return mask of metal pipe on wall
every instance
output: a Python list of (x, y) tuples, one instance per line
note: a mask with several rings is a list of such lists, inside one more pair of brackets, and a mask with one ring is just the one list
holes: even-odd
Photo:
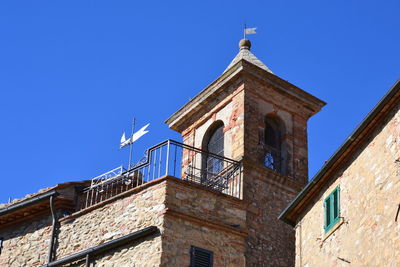
[(56, 213), (54, 205), (54, 196), (51, 196), (50, 199), (50, 208), (52, 216), (52, 227), (50, 239), (50, 243), (48, 255), (48, 261), (49, 263), (53, 261), (55, 256), (54, 249), (55, 237), (56, 229), (58, 222)]

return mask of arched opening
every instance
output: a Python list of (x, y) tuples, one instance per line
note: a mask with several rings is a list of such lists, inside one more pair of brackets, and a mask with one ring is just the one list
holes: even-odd
[(223, 130), (225, 125), (221, 122), (223, 121), (218, 121), (211, 125), (206, 133), (203, 140), (203, 148), (206, 152), (206, 154), (203, 158), (203, 164), (202, 168), (205, 173), (206, 174), (202, 176), (205, 178), (213, 176), (223, 170), (223, 160), (213, 155), (217, 155), (223, 157), (224, 155), (224, 134)]
[(285, 174), (285, 167), (286, 169), (285, 158), (283, 152), (283, 143), (284, 129), (283, 124), (277, 117), (268, 116), (265, 121), (265, 129), (264, 138), (265, 136), (264, 145), (264, 165), (268, 168), (272, 169), (282, 174)]

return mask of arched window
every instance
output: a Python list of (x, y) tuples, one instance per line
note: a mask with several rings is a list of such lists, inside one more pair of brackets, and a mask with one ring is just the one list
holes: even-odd
[[(207, 152), (220, 156), (224, 156), (224, 133), (223, 131), (224, 127), (223, 123), (219, 121), (212, 125), (208, 132), (206, 134), (203, 141), (203, 146)], [(223, 168), (223, 161), (217, 157), (207, 153), (204, 158), (203, 165), (203, 169), (206, 173), (205, 177), (209, 177), (220, 172)]]
[(265, 138), (264, 142), (265, 146), (264, 165), (269, 168), (274, 170), (280, 173), (284, 174), (284, 158), (282, 154), (283, 136), (283, 129), (282, 124), (278, 119), (274, 118), (268, 117), (265, 122)]

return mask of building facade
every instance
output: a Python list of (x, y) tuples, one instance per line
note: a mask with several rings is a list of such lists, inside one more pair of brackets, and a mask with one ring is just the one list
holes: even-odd
[(240, 51), (223, 74), (170, 117), (166, 122), (170, 128), (182, 134), (183, 143), (168, 140), (149, 149), (145, 158), (129, 170), (118, 169), (89, 181), (61, 184), (9, 204), (0, 207), (0, 266), (189, 266), (193, 267), (222, 266), (293, 266), (295, 259), (295, 234), (292, 227), (277, 219), (279, 214), (290, 202), (307, 182), (308, 173), (307, 130), (307, 120), (326, 104), (322, 101), (275, 75), (250, 51), (251, 45), (250, 40), (242, 40), (239, 45)]
[(283, 220), (296, 228), (296, 266), (400, 266), (400, 146), (400, 81), (398, 81), (356, 129), (319, 172), (284, 211), (279, 217)]

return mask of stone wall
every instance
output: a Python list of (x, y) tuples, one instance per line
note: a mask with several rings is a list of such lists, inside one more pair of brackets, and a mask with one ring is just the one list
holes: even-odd
[[(399, 206), (400, 178), (400, 113), (397, 105), (397, 111), (389, 116), (389, 122), (382, 122), (383, 126), (374, 132), (371, 137), (343, 169), (336, 171), (329, 185), (324, 188), (296, 226), (296, 266), (394, 266), (400, 266), (400, 217), (396, 218)], [(323, 200), (338, 186), (340, 186), (340, 221), (327, 234), (324, 230), (324, 213)]]
[(3, 247), (0, 256), (0, 266), (37, 266), (45, 263), (47, 259), (47, 255), (51, 229), (51, 220), (50, 216), (38, 217), (35, 221), (25, 222), (14, 227), (10, 227), (0, 231), (0, 237), (4, 238)]
[(247, 204), (243, 201), (217, 192), (213, 192), (195, 185), (189, 184), (187, 182), (170, 179), (167, 184), (167, 197), (166, 202), (167, 210), (164, 225), (164, 230), (162, 241), (163, 252), (162, 259), (162, 266), (188, 266), (190, 261), (190, 247), (195, 246), (212, 251), (214, 258), (214, 267), (231, 266), (240, 267), (245, 266), (245, 256), (246, 216), (246, 210)]
[(177, 216), (168, 216), (168, 212), (165, 221), (166, 226), (163, 238), (163, 247), (162, 266), (189, 266), (190, 260), (190, 247), (193, 245), (213, 252), (213, 266), (218, 267), (226, 267), (231, 266), (240, 267), (249, 266), (245, 264), (245, 239), (243, 234), (239, 234), (234, 231), (228, 231), (221, 227), (219, 228), (211, 224), (207, 225), (199, 220), (191, 220), (188, 218)]
[[(246, 210), (247, 204), (243, 201), (202, 187), (185, 181), (170, 177), (165, 177), (126, 192), (115, 198), (60, 219), (60, 225), (57, 235), (56, 260), (126, 235), (149, 226), (157, 226), (161, 233), (139, 239), (128, 245), (111, 250), (102, 255), (91, 258), (91, 262), (99, 266), (188, 266), (190, 262), (190, 247), (194, 245), (214, 252), (214, 266), (245, 266), (244, 258), (246, 229)], [(51, 228), (51, 216), (45, 216), (1, 231), (0, 236), (5, 238), (4, 247), (0, 257), (0, 266), (39, 266), (47, 263), (47, 257)], [(85, 266), (83, 259), (65, 266)]]
[(244, 163), (245, 195), (246, 199), (251, 200), (247, 214), (247, 222), (249, 233), (246, 241), (247, 245), (246, 257), (248, 266), (293, 266), (294, 262), (294, 232), (292, 228), (284, 223), (276, 219), (280, 213), (289, 203), (295, 196), (297, 192), (288, 186), (282, 185), (288, 178), (264, 167), (255, 165), (248, 163)]
[[(61, 219), (58, 234), (56, 260), (128, 234), (152, 225), (157, 226), (162, 232), (163, 215), (165, 208), (166, 181), (140, 188), (122, 198), (84, 210)], [(0, 256), (0, 266), (39, 266), (46, 263), (51, 229), (51, 218), (49, 216), (41, 219), (37, 218), (14, 227), (1, 230), (0, 236), (4, 238), (3, 250)], [(138, 242), (136, 246), (130, 247), (115, 254), (111, 253), (103, 257), (99, 257), (98, 262), (126, 263), (130, 267), (136, 261), (137, 266), (159, 266), (161, 257), (161, 236), (156, 236), (145, 242)], [(135, 258), (130, 257), (135, 254)], [(123, 255), (121, 257), (114, 255)]]

